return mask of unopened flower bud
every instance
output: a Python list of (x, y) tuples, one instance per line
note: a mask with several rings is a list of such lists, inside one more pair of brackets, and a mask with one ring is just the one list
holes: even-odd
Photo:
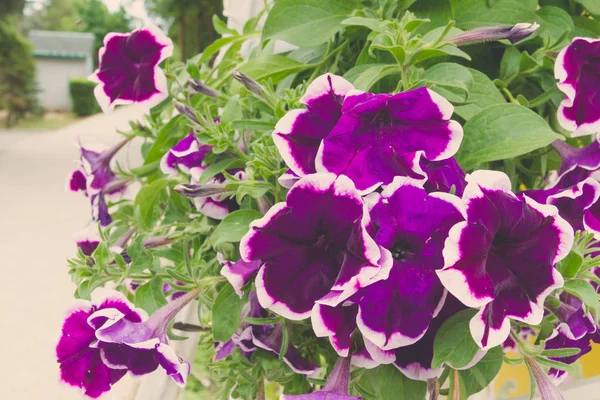
[(199, 80), (192, 79), (188, 81), (188, 84), (195, 92), (203, 94), (209, 97), (217, 98), (219, 96), (219, 92), (214, 89), (207, 86)]
[(508, 25), (480, 28), (464, 32), (447, 40), (446, 43), (457, 45), (457, 46), (473, 44), (505, 39), (508, 40), (512, 43), (516, 43), (527, 38), (537, 30), (540, 25), (536, 23), (520, 23), (513, 26)]
[(245, 86), (249, 91), (258, 95), (260, 95), (262, 91), (262, 87), (254, 80), (239, 71), (234, 71), (233, 73), (233, 77)]
[(174, 190), (184, 196), (189, 197), (207, 197), (215, 195), (224, 193), (229, 191), (224, 184), (203, 184), (199, 185), (191, 184), (179, 184), (174, 187)]
[(176, 110), (187, 118), (192, 122), (197, 124), (200, 122), (199, 121), (193, 109), (173, 99), (172, 103)]

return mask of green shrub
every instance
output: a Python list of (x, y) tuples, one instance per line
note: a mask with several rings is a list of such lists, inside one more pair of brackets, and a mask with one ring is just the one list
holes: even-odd
[(94, 89), (97, 84), (84, 78), (79, 78), (77, 79), (71, 79), (69, 83), (69, 89), (74, 113), (79, 116), (88, 116), (100, 112), (94, 94)]

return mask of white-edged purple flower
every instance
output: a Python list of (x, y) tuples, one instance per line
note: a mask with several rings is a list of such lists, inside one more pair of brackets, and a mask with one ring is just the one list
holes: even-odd
[(560, 296), (560, 306), (555, 307), (550, 304), (547, 306), (558, 319), (559, 323), (556, 328), (559, 333), (571, 340), (578, 340), (587, 335), (595, 333), (597, 329), (594, 319), (590, 312), (587, 312), (585, 306), (580, 299), (573, 295), (563, 292)]
[(167, 83), (166, 76), (159, 66), (160, 62), (172, 55), (173, 49), (172, 41), (158, 28), (153, 25), (127, 33), (108, 33), (104, 39), (104, 46), (99, 51), (99, 67), (88, 79), (99, 84), (94, 91), (98, 103), (105, 113), (117, 105), (136, 103), (143, 103), (150, 108), (160, 103), (168, 97)]
[[(577, 348), (581, 351), (577, 354), (565, 357), (548, 357), (552, 360), (558, 361), (567, 364), (572, 364), (578, 360), (578, 359), (592, 350), (591, 341), (595, 343), (600, 343), (600, 334), (596, 333), (587, 335), (575, 340), (571, 339), (556, 330), (546, 339), (545, 346), (546, 350), (570, 348)], [(556, 385), (560, 384), (567, 376), (567, 372), (563, 370), (559, 370), (555, 368), (550, 368), (548, 375), (553, 383)]]
[(357, 328), (356, 319), (358, 312), (358, 304), (347, 301), (334, 307), (316, 303), (311, 314), (311, 321), (316, 337), (328, 337), (332, 346), (340, 357), (348, 357), (351, 345), (351, 341), (352, 335)]
[(301, 177), (299, 176), (291, 170), (288, 170), (282, 174), (278, 179), (279, 184), (284, 187), (290, 190), (293, 186)]
[(72, 386), (82, 388), (85, 394), (90, 397), (95, 398), (110, 390), (112, 385), (122, 378), (126, 373), (127, 369), (113, 369), (104, 359), (95, 334), (101, 320), (97, 319), (91, 323), (90, 318), (93, 314), (107, 312), (120, 312), (123, 319), (132, 323), (138, 323), (148, 317), (143, 310), (134, 308), (123, 295), (117, 292), (104, 289), (96, 289), (92, 294), (92, 302), (80, 300), (75, 307), (70, 310), (62, 326), (62, 334), (56, 348), (57, 361), (60, 365), (60, 375), (62, 381)]
[(323, 389), (308, 394), (298, 395), (291, 395), (283, 394), (281, 397), (282, 400), (360, 400), (362, 399), (349, 395), (350, 368), (351, 362), (351, 357), (346, 357), (344, 358), (339, 358), (331, 372)]
[(242, 259), (235, 262), (223, 259), (219, 252), (216, 257), (223, 266), (221, 269), (220, 274), (226, 278), (232, 286), (240, 298), (243, 296), (242, 287), (254, 277), (261, 265), (261, 261), (258, 260), (247, 262)]
[(87, 178), (85, 170), (81, 168), (77, 168), (69, 175), (67, 183), (67, 187), (69, 191), (74, 192), (82, 192), (86, 196), (88, 196), (87, 189)]
[(189, 174), (192, 169), (197, 168), (204, 170), (203, 163), (205, 156), (212, 150), (212, 146), (200, 144), (193, 132), (186, 136), (181, 140), (165, 154), (161, 160), (160, 164), (162, 172), (168, 175), (177, 175), (178, 169)]
[(454, 157), (449, 158), (441, 161), (429, 161), (425, 159), (421, 159), (421, 169), (425, 172), (427, 179), (423, 186), (429, 192), (438, 192), (452, 193), (460, 197), (461, 197), (467, 184), (465, 177), (466, 175)]
[(315, 79), (308, 87), (301, 101), (308, 108), (291, 110), (276, 124), (272, 137), (283, 159), (291, 170), (298, 176), (302, 176), (315, 173), (315, 158), (322, 140), (328, 135), (338, 121), (341, 115), (342, 104), (347, 93), (355, 88), (342, 77), (328, 73)]
[(600, 68), (600, 39), (595, 39), (583, 37), (576, 37), (569, 46), (565, 47), (558, 55), (555, 64), (555, 78), (559, 81), (556, 86), (567, 95), (559, 107), (557, 114), (558, 121), (564, 129), (571, 131), (573, 137), (595, 134), (600, 132), (600, 76), (597, 75)]
[(463, 130), (459, 123), (450, 119), (454, 108), (447, 100), (427, 88), (424, 87), (397, 94), (377, 94), (354, 91), (347, 94), (342, 107), (342, 115), (327, 137), (323, 139), (315, 161), (317, 171), (347, 175), (355, 184), (357, 189), (365, 195), (382, 184), (389, 184), (395, 176), (407, 176), (417, 179), (425, 179), (425, 174), (420, 165), (421, 156), (430, 161), (444, 160), (454, 155), (459, 148), (463, 135)]
[(366, 226), (369, 222), (368, 211), (353, 183), (348, 177), (322, 173), (307, 176), (298, 181), (288, 194), (285, 202), (275, 204), (264, 217), (251, 223), (249, 232), (241, 239), (240, 254), (246, 262), (261, 260), (263, 264), (257, 275), (256, 282), (258, 298), (262, 306), (292, 320), (299, 320), (308, 318), (316, 302), (335, 306), (374, 280), (377, 274), (383, 280), (391, 265), (391, 257), (388, 251), (379, 247), (367, 232)]
[(562, 190), (548, 196), (546, 203), (554, 205), (558, 208), (560, 216), (564, 218), (575, 230), (585, 230), (594, 234), (596, 239), (600, 239), (600, 183), (592, 178), (588, 178), (569, 189)]
[(83, 231), (75, 234), (73, 238), (75, 241), (78, 248), (81, 249), (82, 253), (87, 256), (91, 256), (100, 243), (100, 239), (98, 235), (87, 231)]
[(374, 283), (361, 290), (358, 295), (359, 310), (357, 319), (358, 327), (362, 334), (382, 350), (390, 350), (411, 344), (419, 340), (426, 332), (430, 322), (442, 306), (445, 298), (445, 290), (435, 271), (445, 266), (442, 251), (449, 231), (457, 223), (464, 220), (462, 213), (462, 201), (458, 197), (445, 193), (438, 192), (428, 194), (420, 182), (406, 177), (397, 177), (382, 192), (369, 195), (370, 212), (372, 223), (376, 229), (375, 242), (391, 252), (394, 262), (388, 278)]
[[(230, 355), (235, 347), (239, 348), (241, 352), (246, 358), (250, 359), (251, 354), (259, 348), (278, 356), (282, 347), (283, 339), (282, 323), (262, 325), (250, 325), (244, 320), (246, 317), (255, 318), (262, 318), (269, 317), (268, 312), (260, 305), (255, 291), (251, 291), (248, 298), (248, 302), (242, 310), (242, 320), (237, 331), (228, 342), (222, 343), (216, 343), (215, 352), (215, 361), (223, 359)], [(310, 362), (303, 357), (292, 343), (290, 343), (282, 360), (296, 373), (311, 376), (316, 376), (321, 369)]]
[(468, 183), (463, 196), (466, 206), (466, 221), (458, 223), (451, 229), (443, 250), (444, 269), (436, 271), (444, 287), (466, 305), (480, 310), (470, 322), (472, 336), (482, 349), (489, 349), (504, 342), (510, 331), (510, 318), (532, 325), (538, 325), (543, 318), (545, 298), (555, 289), (562, 287), (564, 278), (553, 266), (568, 254), (572, 246), (574, 237), (573, 229), (558, 213), (557, 208), (551, 205), (543, 205), (524, 195), (518, 196), (511, 192), (511, 182), (504, 173), (495, 171), (476, 171), (466, 177)]
[(558, 152), (562, 160), (561, 166), (558, 172), (558, 178), (553, 187), (563, 188), (567, 188), (575, 185), (589, 177), (591, 177), (600, 182), (600, 136), (587, 146), (582, 148), (575, 148), (562, 141), (558, 140), (552, 143), (553, 148)]
[(116, 369), (126, 369), (134, 375), (142, 375), (154, 371), (160, 365), (171, 378), (180, 386), (184, 386), (190, 371), (189, 363), (178, 357), (168, 343), (166, 332), (168, 325), (181, 309), (198, 295), (199, 290), (194, 290), (170, 302), (156, 311), (150, 318), (144, 318), (140, 321), (132, 321), (128, 319), (117, 309), (106, 309), (95, 312), (88, 318), (88, 322), (96, 328), (95, 336), (98, 340), (97, 346), (101, 351), (102, 360), (110, 367)]

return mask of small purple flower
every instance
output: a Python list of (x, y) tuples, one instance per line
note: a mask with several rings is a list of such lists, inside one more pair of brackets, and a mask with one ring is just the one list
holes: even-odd
[(421, 159), (421, 169), (425, 172), (427, 179), (424, 184), (424, 188), (429, 192), (437, 192), (435, 191), (450, 193), (453, 189), (453, 194), (461, 197), (467, 184), (465, 178), (465, 174), (455, 159), (452, 157), (445, 160), (439, 161), (429, 161), (425, 159)]
[(263, 262), (256, 279), (257, 294), (261, 305), (289, 319), (298, 320), (308, 318), (316, 302), (335, 306), (368, 284), (379, 274), (379, 279), (385, 279), (387, 270), (392, 266), (389, 251), (380, 248), (367, 233), (366, 226), (369, 222), (367, 209), (353, 183), (345, 176), (336, 177), (332, 174), (313, 174), (300, 179), (289, 192), (285, 202), (275, 204), (264, 217), (251, 223), (249, 231), (240, 242), (240, 252), (243, 259), (248, 262), (258, 260)]
[(454, 155), (462, 142), (463, 130), (458, 122), (450, 120), (454, 107), (445, 99), (429, 89), (423, 87), (394, 95), (388, 94), (376, 94), (354, 91), (347, 94), (342, 107), (342, 115), (335, 126), (321, 144), (315, 162), (317, 171), (347, 175), (355, 184), (357, 189), (365, 195), (382, 184), (389, 184), (395, 176), (407, 176), (417, 179), (424, 179), (425, 175), (420, 166), (421, 156), (430, 161), (444, 160)]
[(82, 388), (87, 396), (95, 398), (110, 390), (112, 385), (122, 378), (126, 373), (127, 369), (115, 369), (106, 363), (95, 334), (103, 319), (97, 318), (93, 323), (90, 319), (93, 314), (114, 311), (121, 313), (123, 319), (132, 323), (138, 323), (148, 317), (144, 311), (133, 307), (122, 294), (104, 289), (96, 289), (92, 295), (92, 302), (81, 301), (70, 311), (65, 320), (62, 329), (62, 335), (56, 348), (57, 361), (60, 365), (61, 380), (72, 386)]
[(350, 365), (351, 363), (351, 358), (347, 357), (345, 358), (339, 358), (329, 376), (326, 384), (322, 389), (309, 394), (299, 395), (288, 395), (284, 394), (280, 397), (283, 400), (360, 400), (362, 399), (349, 395)]
[(554, 307), (550, 304), (547, 306), (558, 319), (559, 323), (557, 327), (558, 332), (571, 340), (578, 340), (587, 335), (596, 332), (597, 328), (593, 317), (591, 313), (587, 312), (585, 306), (579, 298), (565, 292), (561, 294), (560, 298), (561, 302), (559, 307)]
[(82, 251), (85, 256), (91, 256), (100, 243), (100, 238), (96, 235), (86, 231), (84, 232), (80, 232), (74, 235), (74, 239), (78, 248)]
[(467, 177), (468, 184), (463, 196), (466, 206), (466, 221), (458, 223), (451, 229), (443, 251), (444, 269), (436, 271), (443, 286), (467, 306), (481, 309), (471, 321), (470, 326), (473, 337), (482, 349), (489, 349), (504, 342), (509, 333), (511, 318), (532, 325), (538, 325), (543, 318), (545, 298), (555, 289), (563, 286), (563, 278), (553, 266), (568, 254), (573, 244), (573, 228), (559, 215), (555, 206), (540, 204), (526, 196), (517, 196), (512, 192), (509, 178), (503, 173), (495, 171), (476, 171)]
[(248, 281), (254, 277), (261, 265), (260, 259), (258, 260), (247, 262), (242, 259), (232, 263), (231, 261), (222, 259), (218, 253), (217, 258), (223, 266), (220, 272), (220, 274), (226, 278), (232, 286), (240, 298), (243, 296), (242, 288)]
[(300, 101), (306, 105), (308, 109), (295, 109), (288, 112), (276, 125), (272, 137), (283, 159), (292, 171), (299, 176), (315, 173), (315, 158), (321, 142), (331, 131), (338, 121), (341, 115), (342, 104), (347, 93), (354, 89), (352, 85), (341, 77), (333, 74), (327, 73), (314, 80), (308, 87), (305, 94)]
[(99, 51), (99, 67), (88, 79), (99, 84), (94, 91), (97, 101), (104, 112), (108, 112), (113, 106), (121, 104), (144, 103), (150, 108), (160, 103), (168, 97), (167, 83), (165, 75), (159, 66), (160, 62), (172, 55), (173, 49), (172, 41), (157, 27), (150, 26), (127, 33), (108, 33), (104, 39), (104, 46)]
[(162, 172), (169, 175), (176, 175), (179, 167), (183, 172), (190, 173), (191, 169), (198, 168), (204, 170), (203, 165), (203, 161), (206, 155), (212, 150), (212, 146), (208, 145), (202, 145), (192, 132), (181, 140), (164, 155), (160, 164)]
[(67, 187), (69, 191), (76, 192), (83, 192), (84, 196), (88, 196), (87, 189), (87, 181), (86, 172), (82, 169), (78, 168), (71, 173), (68, 178)]
[(174, 350), (169, 346), (166, 331), (168, 325), (181, 309), (198, 295), (199, 290), (197, 289), (174, 300), (156, 311), (149, 319), (140, 321), (132, 321), (124, 317), (123, 313), (116, 309), (108, 309), (95, 312), (89, 318), (89, 323), (97, 327), (95, 335), (98, 340), (97, 346), (101, 349), (102, 359), (110, 367), (116, 369), (126, 369), (134, 375), (142, 375), (153, 371), (160, 365), (171, 378), (180, 386), (184, 386), (190, 371), (190, 365), (175, 354)]
[(440, 192), (428, 194), (420, 182), (404, 177), (397, 177), (380, 194), (369, 194), (370, 212), (373, 224), (377, 229), (375, 242), (391, 252), (394, 262), (388, 278), (369, 285), (357, 294), (359, 307), (357, 320), (359, 331), (382, 350), (389, 350), (415, 343), (425, 334), (432, 319), (442, 307), (445, 297), (445, 290), (436, 274), (436, 270), (441, 269), (444, 265), (442, 250), (449, 231), (457, 223), (464, 220), (462, 213), (463, 204), (458, 197)]
[[(568, 364), (572, 364), (578, 360), (578, 359), (592, 350), (591, 342), (600, 343), (600, 335), (597, 333), (591, 333), (575, 340), (571, 339), (555, 330), (545, 342), (545, 350), (572, 348), (576, 348), (580, 349), (580, 353), (566, 357), (549, 357), (553, 360)], [(552, 368), (547, 372), (552, 382), (556, 385), (560, 384), (567, 376), (567, 372), (562, 370)]]
[(557, 117), (561, 126), (572, 133), (572, 137), (583, 136), (600, 132), (600, 79), (597, 74), (600, 64), (600, 39), (596, 39), (581, 37), (576, 37), (569, 46), (565, 47), (559, 54), (555, 63), (555, 78), (559, 81), (556, 86), (567, 95), (559, 107)]
[(570, 188), (558, 192), (549, 196), (546, 201), (547, 204), (551, 204), (557, 207), (561, 216), (572, 226), (574, 230), (586, 230), (594, 234), (596, 239), (600, 239), (600, 183), (592, 178), (587, 179)]
[(593, 177), (596, 181), (600, 181), (600, 136), (589, 145), (583, 148), (575, 148), (563, 142), (558, 140), (552, 143), (552, 145), (562, 158), (561, 166), (558, 172), (558, 178), (552, 187), (567, 188), (575, 185), (589, 177)]

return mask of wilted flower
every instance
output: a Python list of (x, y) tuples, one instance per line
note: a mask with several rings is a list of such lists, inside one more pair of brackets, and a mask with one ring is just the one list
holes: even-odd
[(184, 172), (189, 173), (196, 168), (202, 171), (204, 170), (203, 163), (205, 156), (212, 151), (212, 146), (201, 144), (192, 132), (182, 139), (165, 154), (161, 160), (160, 164), (162, 172), (169, 175), (177, 174), (178, 168)]
[(117, 292), (103, 289), (96, 289), (92, 294), (92, 302), (81, 301), (70, 311), (65, 320), (62, 329), (62, 335), (56, 348), (57, 360), (60, 364), (61, 380), (69, 385), (82, 388), (87, 396), (95, 398), (110, 390), (112, 385), (122, 378), (126, 373), (128, 369), (115, 369), (108, 364), (101, 355), (104, 351), (99, 348), (95, 332), (107, 319), (96, 318), (94, 322), (90, 320), (91, 316), (98, 312), (102, 313), (110, 310), (121, 313), (123, 319), (133, 323), (138, 323), (148, 317), (143, 310), (134, 308), (123, 295)]
[(89, 79), (99, 84), (94, 91), (98, 102), (104, 112), (108, 112), (114, 105), (136, 103), (145, 103), (150, 108), (160, 103), (168, 97), (167, 84), (165, 75), (158, 65), (162, 61), (172, 55), (173, 49), (172, 41), (157, 27), (151, 26), (128, 33), (108, 33), (104, 39), (104, 46), (99, 51), (99, 67)]
[(505, 25), (479, 28), (463, 32), (445, 41), (458, 46), (487, 42), (497, 40), (507, 39), (513, 44), (525, 39), (534, 33), (540, 26), (538, 23), (519, 23), (513, 26)]
[(560, 52), (555, 63), (555, 78), (559, 81), (556, 86), (567, 95), (559, 107), (557, 115), (558, 120), (562, 127), (571, 132), (573, 137), (595, 134), (600, 132), (600, 81), (596, 73), (600, 67), (600, 39), (578, 37), (573, 39), (572, 43)]
[(347, 93), (355, 88), (350, 83), (341, 77), (333, 74), (328, 73), (316, 78), (307, 88), (305, 94), (300, 101), (306, 105), (308, 109), (295, 109), (288, 112), (276, 125), (272, 137), (283, 159), (294, 174), (300, 176), (315, 173), (315, 158), (322, 140), (329, 134), (338, 121), (341, 115), (342, 104)]
[(557, 181), (553, 186), (561, 188), (567, 188), (576, 185), (589, 177), (591, 177), (600, 182), (600, 138), (596, 138), (591, 144), (583, 148), (575, 148), (559, 140), (552, 143), (553, 148), (560, 154), (562, 161), (561, 166), (558, 172), (559, 175)]
[(524, 359), (527, 366), (530, 372), (534, 379), (537, 390), (541, 394), (541, 399), (546, 400), (564, 400), (564, 398), (553, 383), (550, 380), (544, 371), (534, 358), (525, 355)]
[(391, 267), (391, 258), (388, 250), (380, 249), (367, 232), (368, 212), (353, 184), (347, 177), (330, 174), (314, 174), (303, 178), (289, 191), (286, 202), (275, 204), (264, 217), (251, 223), (249, 231), (240, 242), (240, 254), (246, 262), (258, 260), (263, 262), (256, 279), (257, 294), (261, 305), (291, 320), (299, 320), (308, 318), (316, 302), (332, 305), (337, 305), (368, 284), (379, 274), (382, 280), (387, 274), (381, 272)]
[(381, 194), (373, 194), (369, 196), (370, 212), (372, 223), (376, 229), (375, 242), (390, 251), (394, 260), (388, 279), (383, 279), (368, 286), (359, 292), (358, 328), (364, 336), (384, 351), (409, 345), (419, 340), (427, 331), (430, 321), (439, 311), (445, 301), (445, 290), (436, 274), (436, 270), (441, 269), (444, 265), (442, 250), (449, 231), (454, 225), (463, 220), (461, 200), (457, 197), (446, 193), (427, 193), (420, 182), (404, 177), (396, 177), (392, 183), (387, 186)]
[(309, 394), (299, 395), (288, 395), (284, 394), (280, 397), (283, 400), (360, 400), (362, 399), (349, 395), (350, 365), (352, 360), (348, 357), (343, 358), (339, 358), (329, 376), (326, 384), (322, 389)]
[(315, 163), (317, 171), (347, 175), (355, 184), (357, 189), (363, 194), (368, 193), (382, 184), (389, 184), (397, 176), (407, 176), (417, 179), (425, 179), (425, 174), (420, 166), (421, 157), (431, 161), (444, 160), (454, 155), (459, 148), (463, 135), (463, 130), (458, 122), (450, 120), (454, 107), (444, 98), (427, 88), (423, 87), (398, 94), (376, 94), (354, 91), (347, 94), (342, 107), (342, 115), (333, 129), (323, 140), (316, 157)]
[(573, 244), (573, 228), (559, 216), (555, 206), (540, 204), (526, 196), (517, 196), (512, 192), (509, 178), (503, 173), (495, 171), (476, 171), (467, 177), (468, 185), (463, 196), (466, 206), (466, 221), (458, 223), (451, 229), (443, 251), (445, 267), (437, 273), (445, 288), (467, 306), (481, 309), (471, 321), (470, 326), (473, 337), (482, 349), (489, 349), (504, 342), (510, 331), (510, 318), (532, 325), (538, 325), (543, 318), (545, 298), (555, 289), (563, 285), (563, 277), (553, 266), (568, 254)]

